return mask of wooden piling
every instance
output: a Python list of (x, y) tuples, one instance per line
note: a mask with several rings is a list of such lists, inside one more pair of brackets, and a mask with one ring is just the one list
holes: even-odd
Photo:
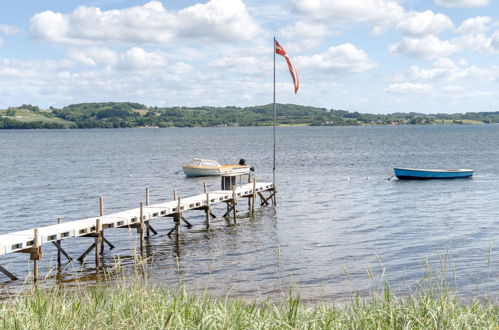
[(101, 197), (99, 197), (99, 203), (100, 211), (100, 215), (101, 217), (104, 216), (104, 199), (101, 195)]
[(139, 230), (140, 236), (140, 241), (141, 251), (144, 251), (145, 245), (145, 226), (144, 219), (143, 204), (141, 201), (140, 206), (140, 210), (139, 214), (140, 220), (140, 226)]
[(101, 246), (103, 242), (102, 237), (102, 226), (101, 221), (100, 219), (96, 219), (95, 230), (95, 265), (97, 269), (100, 265), (101, 250)]
[[(101, 217), (104, 216), (104, 199), (101, 195), (101, 197), (99, 197), (99, 200), (100, 212), (99, 212)], [(101, 240), (100, 253), (103, 253), (104, 251), (104, 240)], [(103, 230), (101, 234), (102, 236), (104, 235)]]
[(237, 200), (236, 185), (233, 185), (232, 188), (232, 192), (233, 196), (232, 200), (232, 204), (233, 218), (234, 224), (237, 224)]
[(255, 213), (256, 195), (256, 179), (254, 176), (253, 181), (252, 193), (251, 204), (251, 213), (253, 214)]
[[(149, 206), (150, 202), (150, 193), (149, 188), (146, 188), (146, 200), (145, 205), (148, 206)], [(150, 235), (150, 230), (149, 221), (147, 221), (146, 226), (146, 236), (149, 237)]]
[(175, 222), (175, 229), (177, 237), (179, 237), (180, 233), (180, 223), (182, 215), (181, 208), (181, 199), (179, 196), (177, 199), (177, 213), (176, 213), (174, 218)]
[(33, 278), (34, 284), (38, 284), (39, 270), (39, 264), (40, 254), (39, 229), (35, 227), (34, 232), (33, 247), (30, 254), (30, 259), (33, 260), (34, 265), (33, 270)]
[(209, 194), (206, 190), (206, 186), (205, 185), (206, 199), (206, 206), (205, 210), (206, 216), (206, 230), (209, 230), (211, 225), (210, 223), (211, 211)]
[[(57, 249), (57, 257), (58, 267), (61, 267), (61, 253), (60, 249)], [(62, 219), (61, 218), (57, 218), (57, 223), (60, 224), (62, 223)], [(58, 244), (60, 248), (61, 245), (61, 240), (57, 240), (57, 244)]]
[(18, 280), (18, 279), (15, 275), (10, 272), (5, 268), (2, 266), (0, 266), (0, 272), (1, 272), (12, 280), (15, 281), (13, 280)]
[(176, 189), (173, 189), (173, 200), (177, 200), (177, 194)]

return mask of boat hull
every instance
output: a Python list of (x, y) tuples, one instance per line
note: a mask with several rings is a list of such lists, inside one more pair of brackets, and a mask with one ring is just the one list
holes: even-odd
[(220, 168), (217, 167), (213, 168), (204, 168), (192, 166), (182, 166), (183, 172), (184, 172), (186, 176), (190, 177), (211, 176), (219, 176), (221, 175)]
[(474, 171), (467, 169), (445, 170), (416, 169), (404, 168), (394, 168), (394, 172), (398, 179), (403, 180), (419, 180), (442, 179), (451, 179), (468, 178), (472, 177)]
[(191, 177), (213, 176), (230, 175), (242, 175), (250, 173), (250, 166), (246, 165), (228, 165), (217, 167), (195, 166), (189, 165), (181, 166), (186, 176)]

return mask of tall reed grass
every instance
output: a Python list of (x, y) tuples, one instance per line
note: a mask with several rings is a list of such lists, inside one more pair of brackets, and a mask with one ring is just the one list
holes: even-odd
[(337, 307), (326, 302), (310, 304), (303, 303), (298, 295), (290, 293), (287, 299), (280, 301), (261, 300), (247, 301), (225, 297), (211, 297), (205, 293), (192, 294), (180, 289), (172, 291), (159, 287), (152, 287), (142, 280), (115, 282), (111, 285), (102, 284), (92, 288), (84, 287), (74, 290), (56, 288), (43, 290), (34, 288), (0, 304), (0, 327), (8, 329), (219, 329), (497, 329), (499, 325), (499, 305), (475, 301), (464, 304), (446, 292), (437, 292), (427, 290), (399, 299), (392, 294), (387, 285), (380, 293), (368, 298), (355, 297), (348, 303)]
[[(452, 294), (451, 285), (448, 280), (447, 255), (439, 255), (439, 266), (437, 270), (432, 270), (428, 261), (421, 269), (421, 279), (415, 288), (406, 292), (403, 297), (396, 297), (384, 277), (386, 270), (380, 258), (376, 255), (381, 273), (376, 276), (370, 266), (367, 270), (372, 289), (370, 297), (353, 296), (348, 302), (335, 305), (333, 301), (303, 302), (299, 295), (290, 290), (286, 297), (256, 298), (251, 301), (225, 296), (214, 297), (205, 292), (189, 293), (182, 287), (174, 290), (152, 285), (147, 281), (147, 264), (149, 259), (136, 254), (134, 258), (134, 267), (125, 271), (118, 257), (115, 261), (115, 266), (100, 270), (102, 282), (93, 286), (81, 285), (66, 287), (52, 283), (33, 287), (0, 302), (0, 327), (6, 329), (499, 329), (499, 304), (491, 300), (470, 300), (465, 303)], [(490, 251), (487, 265), (490, 266)]]

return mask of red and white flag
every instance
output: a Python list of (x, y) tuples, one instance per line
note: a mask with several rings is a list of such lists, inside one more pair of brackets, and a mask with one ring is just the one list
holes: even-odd
[(299, 78), (296, 69), (293, 64), (292, 64), (289, 56), (284, 49), (279, 43), (276, 39), (275, 42), (275, 50), (276, 54), (283, 56), (287, 62), (288, 68), (292, 77), (294, 84), (295, 93), (297, 93), (299, 86)]

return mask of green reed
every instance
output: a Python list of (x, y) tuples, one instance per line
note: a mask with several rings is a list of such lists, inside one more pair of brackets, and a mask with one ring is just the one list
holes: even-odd
[[(189, 293), (182, 287), (174, 290), (150, 284), (147, 279), (147, 266), (149, 259), (136, 255), (133, 271), (125, 273), (119, 258), (115, 260), (115, 266), (101, 270), (102, 282), (93, 286), (81, 285), (70, 287), (58, 287), (55, 283), (32, 287), (0, 303), (0, 328), (11, 329), (499, 329), (499, 305), (494, 301), (475, 300), (465, 303), (452, 294), (447, 278), (448, 259), (446, 255), (439, 255), (439, 266), (437, 270), (431, 269), (428, 259), (421, 268), (421, 278), (415, 288), (401, 297), (396, 297), (385, 278), (386, 269), (380, 257), (375, 255), (381, 272), (377, 276), (369, 265), (366, 271), (373, 288), (369, 297), (354, 296), (347, 302), (337, 306), (332, 301), (304, 302), (299, 295), (291, 290), (282, 297), (256, 298), (250, 301), (226, 296), (212, 297), (205, 292)], [(490, 267), (490, 251), (486, 267)]]
[(179, 329), (474, 329), (496, 329), (499, 325), (499, 305), (474, 301), (465, 304), (445, 291), (421, 290), (402, 299), (395, 297), (387, 285), (378, 293), (369, 298), (354, 297), (350, 302), (337, 307), (324, 302), (308, 304), (302, 302), (299, 296), (290, 292), (288, 298), (281, 301), (260, 300), (246, 301), (237, 298), (211, 297), (205, 293), (191, 294), (181, 288), (174, 291), (148, 285), (146, 280), (116, 281), (111, 285), (105, 283), (91, 288), (85, 287), (70, 290), (57, 288), (43, 290), (34, 288), (0, 304), (0, 327), (11, 329), (160, 329), (166, 328)]

